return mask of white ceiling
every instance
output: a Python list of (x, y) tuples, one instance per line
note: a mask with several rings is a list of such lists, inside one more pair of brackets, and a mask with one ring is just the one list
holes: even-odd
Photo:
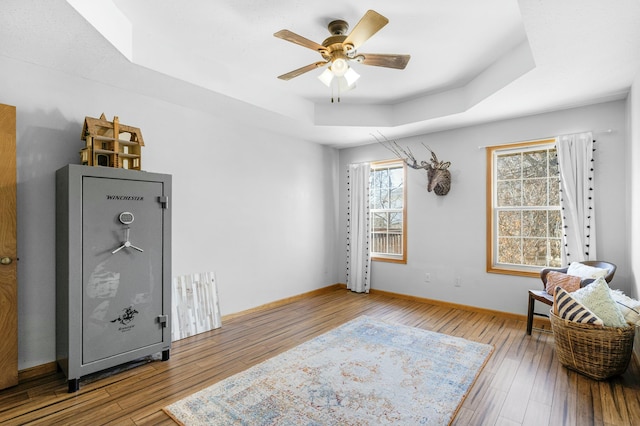
[[(626, 97), (631, 82), (640, 70), (640, 0), (410, 0), (382, 1), (334, 0), (314, 1), (288, 0), (93, 0), (67, 0), (102, 36), (111, 42), (113, 51), (137, 65), (186, 82), (207, 92), (219, 94), (232, 101), (235, 113), (245, 111), (247, 117), (272, 130), (308, 140), (339, 147), (372, 142), (371, 134), (380, 131), (390, 139)], [(287, 82), (275, 77), (323, 58), (316, 52), (272, 36), (277, 30), (288, 29), (320, 44), (329, 34), (326, 25), (334, 19), (345, 19), (352, 28), (369, 8), (387, 17), (391, 22), (365, 43), (360, 52), (411, 54), (407, 69), (401, 70), (351, 64), (361, 76), (356, 89), (342, 94), (340, 103), (330, 103), (331, 91), (317, 79), (322, 69), (312, 71)], [(47, 28), (34, 29), (34, 34), (46, 34)]]

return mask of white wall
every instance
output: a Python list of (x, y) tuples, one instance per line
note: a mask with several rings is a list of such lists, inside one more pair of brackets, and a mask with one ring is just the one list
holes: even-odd
[[(23, 369), (55, 360), (55, 282), (54, 171), (67, 164), (79, 162), (81, 128), (85, 116), (98, 117), (103, 111), (110, 120), (116, 114), (122, 123), (141, 128), (146, 145), (142, 155), (143, 170), (173, 174), (173, 275), (205, 271), (216, 272), (222, 314), (233, 313), (336, 283), (338, 279), (335, 254), (337, 207), (335, 202), (337, 150), (264, 132), (239, 117), (237, 122), (155, 98), (0, 56), (0, 102), (17, 106), (19, 341), (19, 368)], [(163, 85), (171, 85), (171, 90), (190, 90), (173, 80), (136, 68), (135, 73), (160, 81), (158, 93), (161, 98)]]
[[(629, 140), (626, 159), (627, 173), (626, 179), (628, 183), (626, 196), (627, 200), (627, 214), (626, 221), (628, 229), (627, 238), (629, 269), (629, 281), (632, 288), (630, 296), (640, 300), (640, 174), (640, 170), (637, 166), (640, 162), (640, 73), (635, 79), (628, 97), (627, 111)], [(636, 326), (636, 335), (634, 345), (634, 350), (637, 360), (640, 360), (640, 329)]]
[[(625, 182), (626, 120), (624, 100), (464, 128), (400, 140), (401, 145), (410, 146), (415, 155), (428, 161), (430, 153), (420, 145), (424, 142), (435, 152), (440, 160), (451, 161), (452, 188), (448, 195), (440, 197), (426, 191), (427, 180), (425, 171), (408, 169), (408, 261), (406, 265), (373, 262), (371, 288), (513, 313), (526, 314), (528, 289), (542, 287), (539, 279), (486, 273), (486, 152), (481, 146), (544, 138), (578, 131), (612, 129), (613, 133), (597, 134), (596, 169), (596, 218), (598, 230), (598, 257), (616, 263), (618, 267), (612, 286), (629, 292), (630, 288), (628, 257), (625, 242), (627, 237), (625, 205), (626, 186)], [(379, 144), (340, 150), (341, 196), (341, 241), (347, 238), (344, 234), (346, 215), (345, 205), (342, 201), (346, 200), (344, 171), (349, 163), (393, 158), (392, 154)], [(344, 251), (340, 255), (342, 279), (344, 280)], [(431, 283), (424, 283), (424, 272), (431, 272)], [(461, 280), (461, 287), (454, 286), (458, 276)]]
[(631, 285), (635, 293), (636, 298), (640, 298), (640, 184), (640, 170), (637, 166), (640, 162), (640, 74), (638, 74), (631, 89), (628, 99), (628, 124), (629, 138), (630, 142), (628, 146), (626, 161), (627, 173), (626, 180), (628, 183), (626, 197), (628, 201), (627, 206), (627, 225), (630, 231), (627, 235), (627, 244), (629, 248), (628, 256), (630, 265), (630, 269), (629, 276)]
[[(54, 170), (77, 161), (84, 116), (119, 115), (121, 123), (141, 127), (146, 144), (142, 158), (144, 170), (173, 174), (173, 274), (215, 270), (223, 314), (233, 313), (339, 282), (344, 282), (345, 164), (352, 162), (389, 158), (389, 151), (375, 145), (340, 151), (261, 130), (264, 120), (283, 119), (244, 107), (235, 101), (129, 64), (64, 1), (12, 0), (5, 9), (10, 13), (0, 16), (0, 102), (17, 106), (19, 339), (19, 369), (23, 369), (55, 360), (55, 289)], [(624, 101), (426, 135), (402, 140), (427, 157), (419, 142), (428, 143), (442, 160), (452, 161), (453, 188), (446, 198), (427, 193), (425, 172), (409, 170), (409, 261), (407, 265), (373, 264), (373, 288), (511, 312), (525, 313), (526, 289), (540, 285), (536, 280), (484, 273), (485, 257), (485, 152), (477, 146), (539, 138), (582, 130), (614, 128), (616, 132), (598, 136), (597, 190), (600, 257), (619, 263), (614, 286), (628, 288), (640, 266), (627, 252), (625, 219), (634, 226), (634, 241), (638, 241), (638, 196), (634, 197), (635, 214), (625, 217), (625, 180), (632, 170), (624, 152), (638, 159), (639, 117), (633, 117), (634, 150), (626, 149)], [(638, 81), (631, 107), (640, 111)], [(640, 176), (635, 172), (632, 189), (639, 190)], [(423, 272), (431, 272), (432, 284), (423, 283)], [(463, 280), (460, 289), (453, 286), (456, 276)]]

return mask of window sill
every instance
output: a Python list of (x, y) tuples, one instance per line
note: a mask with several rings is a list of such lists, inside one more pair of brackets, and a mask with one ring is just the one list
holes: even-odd
[(400, 258), (386, 257), (372, 256), (371, 259), (372, 261), (383, 262), (405, 264), (407, 263), (406, 258)]
[(540, 278), (540, 270), (544, 268), (540, 266), (538, 270), (524, 269), (509, 268), (492, 266), (487, 267), (487, 272), (490, 273), (519, 276)]

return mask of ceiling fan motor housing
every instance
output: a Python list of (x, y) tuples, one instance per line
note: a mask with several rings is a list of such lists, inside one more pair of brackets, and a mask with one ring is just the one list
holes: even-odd
[(345, 35), (346, 37), (349, 27), (349, 26), (347, 22), (343, 20), (333, 20), (335, 21), (331, 21), (328, 25), (328, 29), (330, 33), (331, 34), (335, 36), (338, 35)]
[(327, 60), (332, 61), (340, 58), (345, 59), (349, 59), (348, 54), (354, 50), (353, 45), (343, 43), (347, 38), (349, 26), (347, 22), (343, 20), (333, 20), (328, 25), (328, 30), (332, 35), (323, 41), (322, 45), (327, 48), (327, 54), (322, 56)]

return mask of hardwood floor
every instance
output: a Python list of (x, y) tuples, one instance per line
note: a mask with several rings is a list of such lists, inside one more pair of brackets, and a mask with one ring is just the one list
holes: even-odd
[(175, 424), (162, 411), (162, 407), (297, 345), (360, 315), (367, 315), (494, 345), (495, 350), (454, 420), (454, 425), (640, 425), (640, 370), (634, 361), (624, 375), (605, 382), (594, 381), (560, 366), (554, 357), (553, 338), (551, 334), (534, 331), (532, 337), (525, 334), (525, 321), (486, 313), (469, 311), (376, 293), (363, 295), (336, 288), (322, 293), (226, 319), (222, 328), (174, 342), (170, 361), (146, 360), (135, 367), (123, 371), (97, 374), (82, 379), (80, 390), (74, 394), (67, 393), (66, 379), (61, 373), (25, 380), (17, 386), (0, 392), (0, 424), (68, 424), (171, 425)]

